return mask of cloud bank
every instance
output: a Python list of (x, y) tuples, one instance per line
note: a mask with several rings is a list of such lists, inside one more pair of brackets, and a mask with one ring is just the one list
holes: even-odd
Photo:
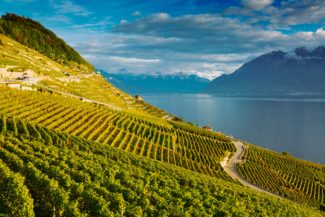
[(273, 2), (273, 0), (242, 0), (241, 2), (243, 6), (249, 9), (256, 10), (260, 10), (272, 4)]
[(289, 50), (301, 46), (313, 47), (325, 42), (325, 33), (324, 29), (320, 28), (315, 31), (303, 31), (288, 35), (276, 30), (264, 28), (260, 26), (255, 26), (235, 18), (229, 18), (215, 14), (203, 14), (178, 16), (174, 17), (166, 13), (157, 13), (133, 21), (123, 22), (113, 28), (110, 33), (93, 33), (93, 43), (81, 42), (74, 46), (84, 54), (85, 56), (97, 66), (113, 72), (118, 72), (122, 70), (126, 70), (135, 73), (148, 73), (161, 72), (170, 74), (179, 72), (190, 73), (195, 73), (201, 76), (211, 79), (218, 76), (231, 73), (237, 69), (243, 63), (263, 53), (280, 49)]

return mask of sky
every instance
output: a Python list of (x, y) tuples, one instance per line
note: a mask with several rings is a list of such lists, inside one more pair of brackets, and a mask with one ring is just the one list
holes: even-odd
[(33, 0), (0, 0), (0, 14), (13, 13), (35, 19), (55, 33), (78, 51), (90, 62), (96, 67), (112, 73), (127, 72), (141, 74), (152, 74), (156, 73), (167, 74), (183, 73), (194, 74), (211, 79), (221, 75), (232, 73), (244, 63), (262, 54), (276, 50), (291, 51), (295, 48), (305, 46), (311, 48), (325, 44), (325, 0), (176, 0)]

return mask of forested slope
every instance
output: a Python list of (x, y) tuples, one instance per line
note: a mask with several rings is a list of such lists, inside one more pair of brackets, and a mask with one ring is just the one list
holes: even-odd
[(81, 55), (71, 47), (65, 43), (62, 39), (58, 38), (53, 32), (45, 28), (38, 22), (31, 19), (19, 16), (12, 14), (8, 13), (2, 16), (0, 20), (0, 33), (6, 35), (20, 43), (39, 52), (48, 57), (62, 64), (68, 64), (72, 62), (83, 65), (86, 65), (88, 68), (93, 70), (93, 66), (80, 56)]

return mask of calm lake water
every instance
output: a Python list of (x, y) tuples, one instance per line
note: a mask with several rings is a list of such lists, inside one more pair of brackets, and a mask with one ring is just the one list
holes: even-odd
[(161, 108), (186, 120), (202, 125), (209, 125), (216, 131), (220, 131), (224, 133), (279, 152), (286, 151), (297, 157), (308, 160), (320, 163), (325, 164), (325, 99), (293, 99), (251, 98), (219, 97), (205, 94), (148, 94), (142, 95), (146, 101)]

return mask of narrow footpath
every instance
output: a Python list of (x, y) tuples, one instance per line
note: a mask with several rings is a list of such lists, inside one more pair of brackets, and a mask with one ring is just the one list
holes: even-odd
[(123, 110), (121, 108), (114, 105), (109, 104), (94, 100), (88, 99), (89, 98), (82, 97), (72, 94), (57, 90), (53, 88), (52, 88), (39, 84), (36, 85), (42, 88), (47, 89), (51, 91), (62, 95), (65, 96), (78, 99), (82, 99), (85, 102), (93, 103), (105, 106), (113, 110), (119, 111)]
[(242, 162), (241, 158), (245, 151), (245, 145), (241, 142), (237, 141), (233, 141), (233, 145), (234, 144), (236, 148), (236, 152), (234, 153), (230, 159), (229, 158), (230, 152), (224, 159), (221, 163), (221, 165), (227, 174), (233, 178), (233, 179), (238, 181), (243, 185), (260, 192), (262, 192), (275, 197), (279, 198), (283, 198), (278, 195), (268, 191), (261, 188), (242, 178), (238, 172), (236, 166), (236, 164), (242, 163)]

